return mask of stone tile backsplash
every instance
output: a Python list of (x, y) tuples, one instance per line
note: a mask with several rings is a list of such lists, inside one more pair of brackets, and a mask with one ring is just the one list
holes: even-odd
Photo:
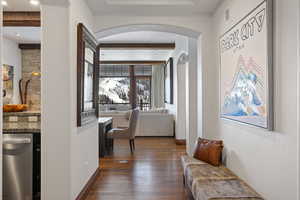
[(27, 110), (34, 111), (39, 111), (40, 109), (41, 95), (41, 84), (40, 77), (32, 77), (32, 72), (40, 72), (41, 70), (41, 54), (39, 49), (23, 49), (22, 52), (22, 79), (25, 81), (29, 80), (27, 79), (31, 79), (28, 89), (27, 102), (28, 106), (29, 104), (29, 109)]

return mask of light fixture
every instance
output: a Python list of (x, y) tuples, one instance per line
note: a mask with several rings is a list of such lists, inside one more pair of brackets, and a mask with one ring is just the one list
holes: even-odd
[(2, 1), (2, 6), (7, 6), (8, 5), (7, 1), (3, 0)]
[(33, 78), (34, 77), (41, 76), (41, 73), (39, 72), (35, 72), (34, 70), (31, 74)]
[(30, 0), (30, 4), (35, 5), (33, 6), (38, 6), (40, 4), (39, 0)]
[(18, 37), (21, 37), (21, 34), (20, 33), (16, 33), (17, 38)]

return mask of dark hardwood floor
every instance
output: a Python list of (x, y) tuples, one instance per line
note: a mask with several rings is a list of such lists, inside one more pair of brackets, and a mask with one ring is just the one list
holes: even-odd
[(183, 187), (182, 172), (180, 161), (180, 156), (185, 154), (185, 146), (177, 146), (173, 138), (137, 138), (135, 141), (136, 145), (136, 149), (133, 155), (131, 155), (128, 142), (127, 140), (116, 140), (115, 143), (114, 155), (101, 159), (100, 164), (101, 170), (100, 174), (88, 195), (87, 200), (186, 200), (187, 198)]

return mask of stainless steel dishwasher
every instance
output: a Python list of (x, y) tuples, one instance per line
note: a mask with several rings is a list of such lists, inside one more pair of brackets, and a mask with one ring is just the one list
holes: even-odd
[(32, 200), (33, 196), (32, 188), (33, 179), (32, 181), (33, 173), (32, 171), (33, 167), (33, 138), (32, 134), (21, 134), (3, 134), (3, 200)]

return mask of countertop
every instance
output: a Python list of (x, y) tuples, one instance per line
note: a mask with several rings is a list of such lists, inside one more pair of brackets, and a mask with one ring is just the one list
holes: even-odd
[(40, 123), (38, 122), (5, 122), (7, 123), (3, 123), (3, 133), (39, 133), (41, 132)]
[(3, 132), (6, 133), (39, 133), (41, 132), (40, 127), (40, 111), (25, 111), (23, 112), (7, 112), (3, 113)]
[(23, 112), (3, 112), (3, 115), (6, 116), (39, 116), (41, 115), (40, 111), (25, 111)]

